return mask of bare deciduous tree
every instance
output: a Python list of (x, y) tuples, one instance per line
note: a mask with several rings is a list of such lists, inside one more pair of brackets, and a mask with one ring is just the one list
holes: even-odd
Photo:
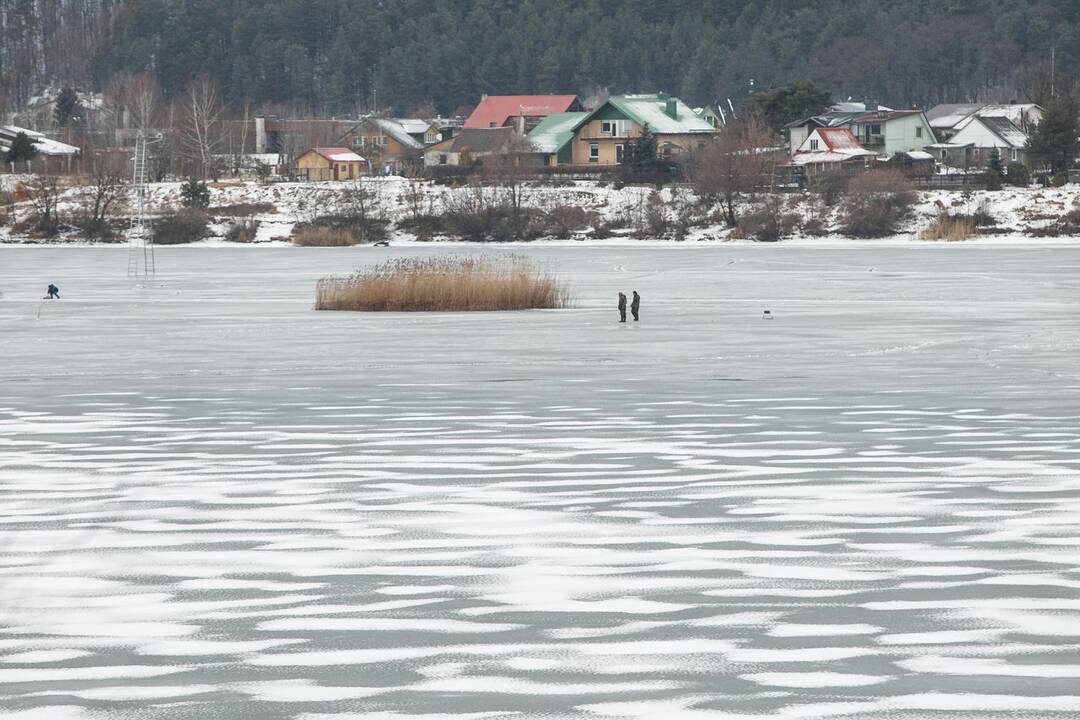
[(738, 201), (749, 199), (761, 186), (771, 184), (776, 161), (769, 132), (756, 122), (729, 126), (695, 155), (690, 165), (689, 171), (691, 184), (700, 200), (709, 203), (720, 202), (725, 222), (728, 227), (735, 227), (738, 221)]
[(195, 163), (198, 175), (204, 178), (209, 177), (215, 172), (214, 157), (222, 142), (221, 114), (222, 110), (216, 87), (213, 81), (204, 75), (194, 80), (185, 93), (183, 101), (183, 115), (180, 129), (182, 146), (190, 159)]
[(48, 237), (56, 235), (60, 228), (58, 206), (62, 189), (57, 178), (49, 176), (38, 176), (24, 186), (29, 201), (34, 213), (32, 220), (36, 230), (42, 235)]
[(99, 155), (91, 160), (91, 174), (82, 194), (85, 211), (83, 229), (96, 235), (106, 234), (106, 221), (124, 200), (126, 191), (126, 166), (115, 158)]

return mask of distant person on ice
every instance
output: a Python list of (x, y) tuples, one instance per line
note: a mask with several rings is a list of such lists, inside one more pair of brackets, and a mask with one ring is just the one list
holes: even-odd
[(641, 300), (639, 295), (637, 291), (632, 292), (633, 297), (632, 302), (630, 307), (633, 318), (635, 322), (639, 321), (639, 312)]
[(47, 294), (45, 299), (59, 299), (59, 288), (54, 284), (50, 283), (47, 288)]
[(618, 297), (618, 307), (620, 315), (620, 323), (626, 323), (627, 298), (623, 292), (619, 292)]

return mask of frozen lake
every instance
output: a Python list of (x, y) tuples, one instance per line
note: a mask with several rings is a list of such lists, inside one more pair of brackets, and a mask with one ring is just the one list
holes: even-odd
[[(314, 281), (387, 256), (482, 250), (426, 249), (159, 248), (159, 278), (141, 285), (127, 280), (124, 248), (0, 248), (0, 719), (120, 720), (426, 718), (878, 719), (1080, 717), (1080, 247), (861, 246), (539, 247), (522, 249), (573, 284), (576, 310), (517, 314), (356, 315), (312, 312)], [(643, 294), (643, 322), (619, 326), (614, 304), (617, 290)], [(49, 281), (61, 286), (61, 302), (39, 301)]]

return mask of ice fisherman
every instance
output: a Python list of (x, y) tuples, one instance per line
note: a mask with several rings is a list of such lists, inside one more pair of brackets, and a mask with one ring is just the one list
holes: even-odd
[(633, 298), (630, 307), (634, 322), (639, 321), (639, 311), (641, 302), (641, 298), (636, 290), (632, 292)]
[(620, 315), (620, 323), (626, 323), (627, 300), (627, 296), (622, 292), (618, 292), (618, 307)]
[(54, 284), (50, 283), (47, 288), (47, 294), (45, 299), (59, 299), (59, 288)]

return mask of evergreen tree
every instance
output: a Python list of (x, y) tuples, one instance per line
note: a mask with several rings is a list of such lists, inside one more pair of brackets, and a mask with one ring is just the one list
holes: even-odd
[(1047, 104), (1041, 122), (1029, 137), (1027, 148), (1028, 152), (1047, 164), (1055, 174), (1068, 170), (1080, 152), (1080, 143), (1077, 138), (1080, 134), (1080, 103), (1075, 97), (1069, 96), (1056, 99)]
[(776, 89), (755, 94), (752, 101), (752, 109), (760, 114), (762, 122), (774, 132), (779, 133), (786, 124), (817, 113), (827, 110), (831, 102), (830, 93), (807, 81), (795, 81)]
[(5, 161), (9, 163), (23, 162), (32, 160), (36, 156), (38, 152), (35, 145), (26, 133), (20, 131), (13, 140), (9, 149), (5, 157)]
[(189, 178), (182, 185), (180, 190), (181, 202), (185, 207), (194, 208), (205, 208), (209, 207), (210, 201), (210, 193), (207, 185), (205, 181), (201, 181), (195, 178)]
[(994, 191), (1001, 189), (1004, 175), (1004, 169), (1001, 161), (1000, 154), (997, 148), (993, 148), (991, 151), (987, 171), (987, 189)]
[(641, 175), (652, 173), (659, 169), (660, 164), (657, 155), (657, 139), (647, 124), (640, 135), (631, 143), (624, 148), (623, 166), (630, 174)]
[(78, 121), (82, 118), (83, 110), (78, 95), (75, 90), (69, 87), (65, 87), (61, 91), (56, 100), (54, 107), (53, 114), (54, 120), (58, 126), (65, 127)]

